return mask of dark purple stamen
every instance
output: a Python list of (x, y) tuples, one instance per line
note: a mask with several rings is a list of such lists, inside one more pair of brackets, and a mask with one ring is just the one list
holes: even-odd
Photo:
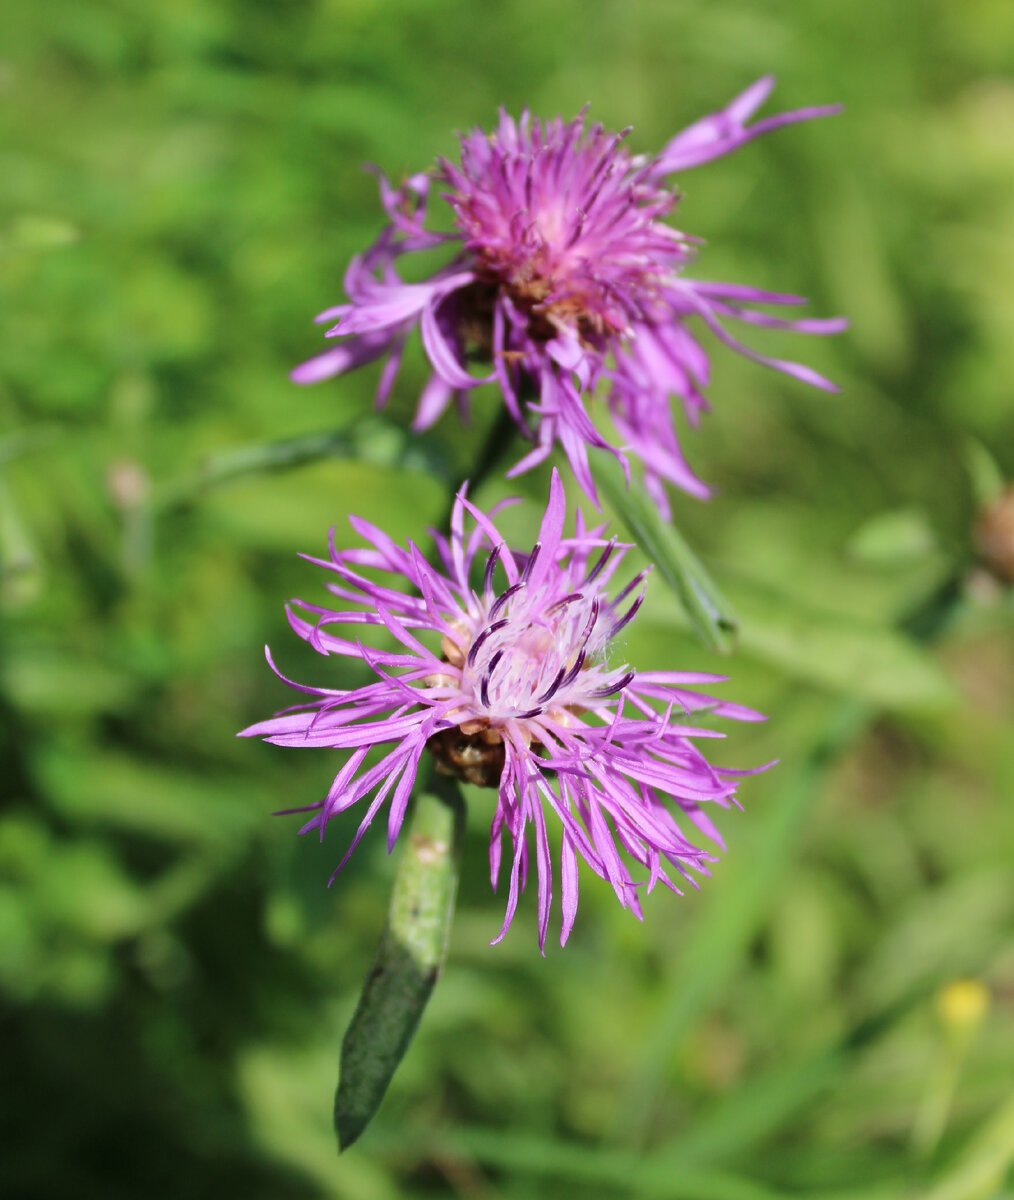
[(573, 665), (561, 681), (560, 686), (561, 690), (569, 686), (577, 677), (584, 665), (586, 657), (586, 653), (583, 649), (578, 655)]
[(548, 700), (559, 688), (564, 678), (567, 668), (563, 667), (559, 671), (552, 682), (543, 694), (538, 697), (536, 702), (541, 704)]
[(613, 600), (613, 607), (617, 608), (628, 595), (638, 586), (643, 583), (650, 571), (649, 567), (634, 577), (628, 584)]
[(504, 651), (500, 649), (492, 656), (480, 683), (480, 695), (482, 702), (485, 707), (489, 707), (489, 685), (491, 681), (492, 675), (503, 656)]
[(574, 592), (567, 595), (555, 602), (545, 611), (545, 615), (548, 616), (553, 614), (570, 604), (576, 601), (583, 599), (583, 594), (579, 592)]
[(600, 601), (597, 597), (591, 604), (589, 612), (589, 617), (582, 635), (582, 640), (586, 640), (591, 634), (598, 620), (600, 609)]
[(541, 543), (537, 542), (534, 545), (523, 570), (520, 582), (523, 584), (528, 582), (541, 551)]
[(492, 592), (493, 577), (497, 564), (499, 563), (501, 554), (504, 548), (503, 543), (499, 543), (494, 548), (488, 557), (485, 568), (483, 587), (484, 591), (484, 595), (489, 596)]
[(620, 630), (632, 619), (639, 609), (643, 602), (645, 597), (645, 593), (641, 592), (623, 617), (617, 619), (614, 624), (610, 633), (610, 637), (614, 636)]
[(613, 684), (607, 685), (599, 689), (587, 693), (589, 697), (600, 698), (605, 698), (618, 692), (623, 690), (635, 677), (635, 672), (630, 671)]
[(485, 628), (475, 640), (469, 650), (466, 661), (468, 667), (474, 667), (475, 661), (479, 650), (485, 641), (494, 633), (508, 624), (508, 619), (504, 618)]
[(516, 594), (525, 586), (523, 581), (519, 581), (503, 593), (496, 599), (491, 607), (489, 615), (490, 619), (493, 620), (498, 617), (500, 613), (512, 597)]
[(612, 538), (604, 549), (595, 565), (588, 574), (585, 581), (586, 585), (594, 581), (601, 572), (612, 555), (617, 545), (617, 538)]

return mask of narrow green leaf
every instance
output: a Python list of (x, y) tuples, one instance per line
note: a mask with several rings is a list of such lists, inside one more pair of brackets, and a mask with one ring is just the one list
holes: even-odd
[(187, 505), (207, 489), (250, 475), (293, 468), (327, 458), (348, 459), (385, 467), (423, 473), (449, 480), (453, 477), (452, 464), (438, 441), (402, 428), (372, 413), (340, 429), (307, 434), (274, 442), (234, 448), (210, 457), (192, 474), (162, 486), (156, 493), (155, 507), (163, 510)]
[(862, 524), (850, 538), (847, 547), (851, 556), (858, 561), (871, 566), (903, 569), (911, 563), (923, 560), (939, 551), (938, 542), (925, 510), (910, 507), (882, 512)]
[[(94, 749), (75, 750), (54, 744), (36, 757), (33, 770), (52, 810), (76, 827), (106, 829), (164, 844), (200, 847), (216, 851), (228, 850), (247, 838), (258, 817), (250, 802), (250, 780), (223, 773), (215, 776), (181, 767), (166, 765), (148, 757)], [(217, 799), (213, 807), (204, 802), (211, 788)]]
[(360, 1137), (379, 1106), (394, 1073), (410, 1043), (443, 964), (450, 932), (464, 831), (464, 808), (457, 785), (434, 775), (433, 790), (418, 797), (394, 884), (388, 922), (357, 1008), (342, 1043), (339, 1082), (335, 1098), (334, 1119), (340, 1150), (346, 1149)]
[(613, 457), (602, 454), (596, 468), (595, 479), (642, 550), (674, 591), (687, 613), (695, 630), (710, 650), (728, 654), (733, 648), (738, 625), (735, 615), (715, 583), (683, 537), (670, 522), (663, 519), (639, 480), (632, 476), (628, 487), (619, 463)]
[[(783, 590), (742, 577), (728, 577), (723, 580), (743, 617), (741, 650), (794, 676), (869, 703), (896, 711), (928, 711), (945, 708), (955, 702), (955, 689), (946, 674), (923, 643), (936, 626), (910, 633), (809, 605), (791, 592), (791, 585)], [(941, 613), (952, 613), (955, 608), (949, 585), (940, 592)]]
[(998, 1195), (1014, 1160), (1014, 1095), (1012, 1095), (983, 1124), (972, 1138), (953, 1166), (923, 1196), (922, 1200), (987, 1200)]
[(2, 476), (0, 476), (0, 603), (14, 607), (22, 607), (35, 599), (41, 585), (41, 566), (33, 542)]
[(59, 218), (38, 214), (22, 214), (14, 219), (0, 234), (0, 252), (27, 251), (44, 251), (62, 247), (77, 241), (80, 235), (78, 230), (68, 222)]
[(740, 964), (757, 929), (761, 926), (785, 866), (795, 849), (807, 810), (821, 790), (828, 769), (865, 729), (870, 715), (864, 707), (849, 701), (841, 706), (807, 759), (783, 785), (775, 803), (755, 822), (753, 847), (748, 868), (731, 861), (722, 888), (715, 890), (709, 909), (701, 913), (685, 949), (679, 972), (670, 977), (658, 1007), (658, 1016), (644, 1038), (642, 1062), (623, 1109), (625, 1132), (635, 1145), (643, 1142), (664, 1073), (675, 1047), (701, 1017)]
[(55, 424), (41, 424), (13, 431), (0, 438), (0, 465), (39, 450), (46, 449), (66, 435), (66, 429)]
[[(377, 1144), (389, 1154), (415, 1153), (450, 1161), (470, 1161), (508, 1172), (512, 1178), (539, 1180), (544, 1190), (533, 1194), (547, 1194), (548, 1180), (554, 1180), (561, 1195), (583, 1195), (582, 1184), (596, 1195), (608, 1188), (625, 1197), (665, 1200), (788, 1200), (799, 1192), (788, 1193), (722, 1166), (703, 1169), (667, 1152), (640, 1152), (604, 1146), (590, 1142), (565, 1140), (557, 1135), (514, 1130), (508, 1127), (493, 1128), (461, 1124), (450, 1131), (416, 1127), (387, 1130)], [(865, 1186), (862, 1192), (806, 1192), (807, 1200), (880, 1200), (898, 1200), (899, 1190), (879, 1183)], [(524, 1187), (518, 1194), (528, 1194)]]
[(581, 1144), (503, 1129), (491, 1130), (465, 1128), (455, 1133), (454, 1138), (481, 1163), (510, 1170), (512, 1174), (554, 1178), (564, 1183), (561, 1192), (575, 1194), (568, 1185), (583, 1183), (593, 1187), (614, 1186), (624, 1195), (663, 1198), (667, 1200), (782, 1200), (782, 1195), (764, 1185), (720, 1169), (709, 1170), (673, 1164), (658, 1156)]
[(695, 1120), (656, 1153), (670, 1163), (696, 1167), (702, 1164), (728, 1164), (733, 1158), (777, 1136), (788, 1123), (830, 1088), (852, 1067), (857, 1055), (865, 1050), (900, 1019), (925, 1004), (929, 989), (921, 985), (865, 1018), (831, 1044), (791, 1061), (779, 1061), (745, 1080), (695, 1115)]

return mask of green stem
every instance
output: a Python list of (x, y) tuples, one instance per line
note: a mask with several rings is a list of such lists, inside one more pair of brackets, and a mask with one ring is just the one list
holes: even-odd
[(372, 413), (342, 428), (300, 435), (274, 442), (233, 448), (208, 457), (195, 472), (158, 487), (153, 506), (161, 511), (185, 507), (209, 489), (252, 475), (288, 469), (329, 458), (349, 459), (379, 466), (441, 476), (449, 475), (449, 468), (438, 442), (409, 432)]
[(505, 405), (500, 408), (472, 467), (458, 477), (450, 490), (445, 509), (437, 528), (442, 532), (448, 528), (455, 499), (463, 486), (467, 483), (472, 497), (506, 455), (514, 442), (517, 426)]

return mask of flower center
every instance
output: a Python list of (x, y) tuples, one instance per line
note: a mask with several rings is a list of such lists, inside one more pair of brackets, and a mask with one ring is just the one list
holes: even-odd
[(523, 352), (526, 344), (550, 341), (565, 326), (590, 347), (603, 352), (607, 338), (628, 333), (633, 318), (658, 302), (660, 280), (669, 279), (688, 257), (686, 239), (661, 221), (675, 205), (675, 195), (644, 173), (643, 165), (621, 149), (621, 136), (607, 134), (599, 125), (585, 129), (582, 115), (572, 122), (504, 122), (494, 135), (463, 138), (461, 168), (443, 163), (442, 181), (449, 185), (446, 197), (480, 280), (462, 299), (466, 317), (475, 317), (476, 329), (470, 343), (488, 352), (492, 311), (498, 295), (507, 298), (524, 321), (524, 330), (515, 324), (508, 352)]
[(453, 776), (479, 787), (498, 787), (505, 763), (505, 752), (503, 743), (498, 732), (488, 727), (470, 735), (464, 733), (461, 727), (451, 727), (435, 734), (427, 741), (427, 747), (434, 756), (436, 768), (440, 773)]
[(510, 613), (511, 602), (493, 604), (490, 616), (465, 653), (450, 637), (443, 640), (444, 660), (462, 669), (460, 687), (466, 700), (457, 725), (432, 735), (427, 744), (436, 761), (438, 770), (479, 786), (498, 786), (505, 759), (502, 729), (510, 721), (522, 736), (529, 743), (536, 732), (528, 723), (549, 710), (557, 722), (566, 723), (571, 712), (577, 713), (580, 706), (567, 700), (574, 697), (574, 683), (584, 672), (588, 643), (598, 612), (597, 605), (576, 593), (557, 601), (533, 620), (523, 584), (514, 598), (520, 611)]
[(588, 640), (599, 609), (579, 594), (564, 597), (542, 610), (540, 597), (527, 598), (523, 584), (512, 601), (501, 609), (502, 615), (486, 624), (470, 645), (462, 667), (462, 690), (471, 695), (474, 717), (496, 724), (535, 717), (550, 708), (563, 707), (565, 695), (584, 668)]

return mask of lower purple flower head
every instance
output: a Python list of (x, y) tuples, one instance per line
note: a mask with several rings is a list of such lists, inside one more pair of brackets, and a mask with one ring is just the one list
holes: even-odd
[[(645, 571), (614, 593), (609, 585), (628, 548), (577, 521), (574, 537), (563, 535), (567, 501), (556, 470), (537, 544), (526, 554), (510, 550), (491, 519), (460, 493), (454, 507), (449, 538), (437, 535), (439, 566), (432, 566), (411, 541), (403, 549), (377, 528), (353, 516), (349, 521), (368, 546), (339, 552), (332, 537), (328, 560), (310, 559), (334, 574), (329, 591), (354, 607), (337, 610), (301, 603), (289, 610), (290, 625), (320, 653), (357, 657), (373, 671), (373, 681), (351, 691), (289, 683), (308, 698), (299, 705), (243, 731), (282, 746), (339, 748), (350, 753), (325, 798), (299, 811), (314, 813), (301, 832), (324, 831), (329, 819), (363, 801), (365, 812), (338, 872), (386, 803), (389, 850), (399, 834), (424, 752), (432, 754), (438, 769), (497, 792), (489, 848), (492, 886), (497, 887), (505, 831), (511, 844), (506, 915), (497, 942), (509, 928), (529, 872), (530, 840), (535, 844), (540, 949), (545, 946), (556, 874), (562, 906), (561, 945), (567, 941), (578, 907), (578, 859), (612, 886), (620, 903), (641, 917), (640, 889), (662, 883), (675, 892), (707, 872), (715, 854), (690, 840), (697, 834), (717, 849), (723, 842), (705, 809), (734, 805), (740, 771), (710, 766), (697, 743), (724, 735), (709, 727), (690, 724), (694, 713), (749, 721), (764, 719), (750, 708), (715, 700), (692, 689), (723, 679), (710, 674), (632, 670), (611, 660), (610, 643), (634, 616), (643, 599)], [(392, 648), (376, 649), (333, 632), (339, 626), (373, 626), (385, 631)], [(378, 762), (366, 764), (373, 747), (385, 747)], [(558, 874), (552, 863), (551, 843), (558, 843)], [(638, 864), (646, 877), (636, 882), (631, 869)]]
[[(534, 446), (512, 469), (512, 475), (536, 465), (559, 441), (585, 494), (596, 500), (587, 448), (634, 453), (643, 461), (646, 484), (663, 514), (669, 513), (665, 482), (704, 498), (710, 491), (686, 463), (677, 438), (669, 397), (678, 397), (691, 425), (705, 412), (709, 361), (688, 320), (696, 317), (721, 343), (820, 388), (836, 390), (824, 377), (799, 364), (765, 357), (744, 346), (726, 329), (725, 319), (819, 334), (841, 331), (845, 321), (778, 318), (757, 307), (802, 305), (804, 298), (735, 284), (702, 282), (684, 275), (696, 241), (664, 222), (678, 200), (665, 178), (723, 155), (771, 129), (839, 111), (836, 107), (802, 109), (746, 124), (774, 87), (765, 77), (728, 105), (679, 133), (654, 157), (630, 154), (621, 135), (585, 123), (584, 112), (569, 122), (502, 115), (492, 135), (476, 129), (462, 136), (460, 166), (441, 159), (435, 172), (415, 175), (395, 189), (379, 171), (381, 198), (390, 222), (373, 246), (352, 261), (344, 279), (349, 301), (319, 315), (339, 344), (293, 371), (297, 383), (313, 382), (384, 357), (377, 404), (387, 401), (408, 335), (418, 324), (432, 371), (414, 419), (417, 430), (430, 426), (454, 398), (466, 413), (470, 391), (484, 383), (497, 383), (510, 414)], [(445, 245), (455, 249), (450, 261), (423, 283), (405, 283), (395, 267), (400, 256)], [(435, 182), (452, 212), (454, 232), (435, 232), (425, 227), (429, 194)], [(604, 394), (620, 445), (613, 445), (591, 419), (585, 399), (598, 390)], [(492, 367), (484, 377), (468, 370), (473, 361)]]

